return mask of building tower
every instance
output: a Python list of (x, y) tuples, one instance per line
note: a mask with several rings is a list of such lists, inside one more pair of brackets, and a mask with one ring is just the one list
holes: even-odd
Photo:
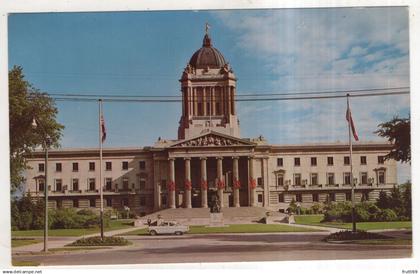
[(217, 49), (213, 47), (211, 39), (208, 32), (208, 25), (206, 25), (206, 32), (203, 41), (202, 47), (193, 54), (180, 79), (182, 96), (182, 114), (178, 131), (178, 139), (187, 139), (200, 134), (206, 130), (211, 130), (236, 137), (240, 137), (239, 128), (239, 122), (236, 113), (235, 101), (236, 85), (236, 78), (232, 70), (221, 53)]

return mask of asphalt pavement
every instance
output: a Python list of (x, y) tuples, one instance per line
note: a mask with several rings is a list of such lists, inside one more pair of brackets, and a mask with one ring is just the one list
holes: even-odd
[[(257, 233), (235, 234), (192, 235), (174, 236), (126, 236), (133, 244), (128, 246), (115, 248), (108, 250), (101, 250), (74, 252), (63, 252), (52, 254), (14, 255), (13, 259), (22, 260), (38, 261), (43, 265), (91, 265), (124, 264), (181, 263), (228, 262), (269, 261), (298, 260), (325, 260), (348, 259), (370, 259), (403, 258), (411, 257), (412, 249), (409, 245), (370, 245), (348, 244), (332, 244), (321, 241), (330, 232), (296, 232), (294, 233)], [(397, 232), (405, 235), (404, 232)]]

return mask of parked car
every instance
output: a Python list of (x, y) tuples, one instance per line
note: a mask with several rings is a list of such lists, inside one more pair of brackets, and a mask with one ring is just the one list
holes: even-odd
[(153, 224), (148, 227), (148, 231), (150, 235), (166, 234), (170, 234), (181, 235), (189, 231), (189, 226), (183, 225), (181, 225), (173, 221), (163, 221), (156, 225)]

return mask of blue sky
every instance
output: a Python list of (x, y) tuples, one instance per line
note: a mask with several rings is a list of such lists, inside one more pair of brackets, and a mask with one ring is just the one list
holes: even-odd
[[(233, 68), (238, 79), (237, 94), (254, 93), (317, 91), (409, 86), (408, 12), (406, 8), (390, 7), (386, 8), (356, 8), (201, 11), (91, 13), (16, 14), (9, 17), (9, 68), (16, 64), (23, 66), (27, 79), (36, 87), (46, 92), (139, 95), (180, 95), (178, 79), (194, 51), (201, 47), (205, 23), (209, 22), (214, 46), (220, 50)], [(280, 144), (347, 141), (344, 99), (333, 100), (254, 102), (238, 102), (238, 109), (242, 137), (255, 137), (262, 134), (273, 144)], [(175, 139), (182, 105), (178, 103), (159, 104), (105, 103), (104, 108), (108, 136), (104, 147), (152, 145), (158, 137)], [(378, 124), (396, 115), (407, 116), (409, 112), (409, 95), (362, 98), (353, 98), (351, 109), (361, 141), (382, 141), (374, 133)], [(58, 120), (65, 126), (62, 147), (97, 147), (97, 107), (96, 103), (58, 102), (59, 113)], [(409, 176), (408, 166), (400, 166), (402, 181)]]

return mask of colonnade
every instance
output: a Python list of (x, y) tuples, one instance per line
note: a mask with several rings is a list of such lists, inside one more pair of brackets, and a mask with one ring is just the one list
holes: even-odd
[[(191, 208), (192, 204), (191, 193), (192, 189), (191, 172), (191, 158), (187, 157), (184, 157), (184, 178), (185, 178), (183, 183), (184, 189), (183, 206), (186, 208)], [(175, 172), (175, 158), (168, 158), (169, 166), (169, 170), (167, 186), (168, 196), (168, 208), (176, 208), (176, 195)], [(208, 203), (207, 195), (208, 189), (207, 164), (207, 157), (200, 157), (200, 181), (201, 203), (201, 208), (208, 208)], [(236, 156), (232, 157), (233, 205), (235, 207), (240, 207), (240, 189), (242, 188), (239, 176), (239, 157)], [(226, 188), (226, 183), (223, 176), (223, 157), (216, 157), (216, 184), (218, 197), (222, 207), (225, 205), (224, 200), (226, 198), (224, 192)], [(248, 172), (249, 176), (248, 189), (250, 206), (256, 206), (256, 179), (254, 175), (254, 157), (248, 157)]]

